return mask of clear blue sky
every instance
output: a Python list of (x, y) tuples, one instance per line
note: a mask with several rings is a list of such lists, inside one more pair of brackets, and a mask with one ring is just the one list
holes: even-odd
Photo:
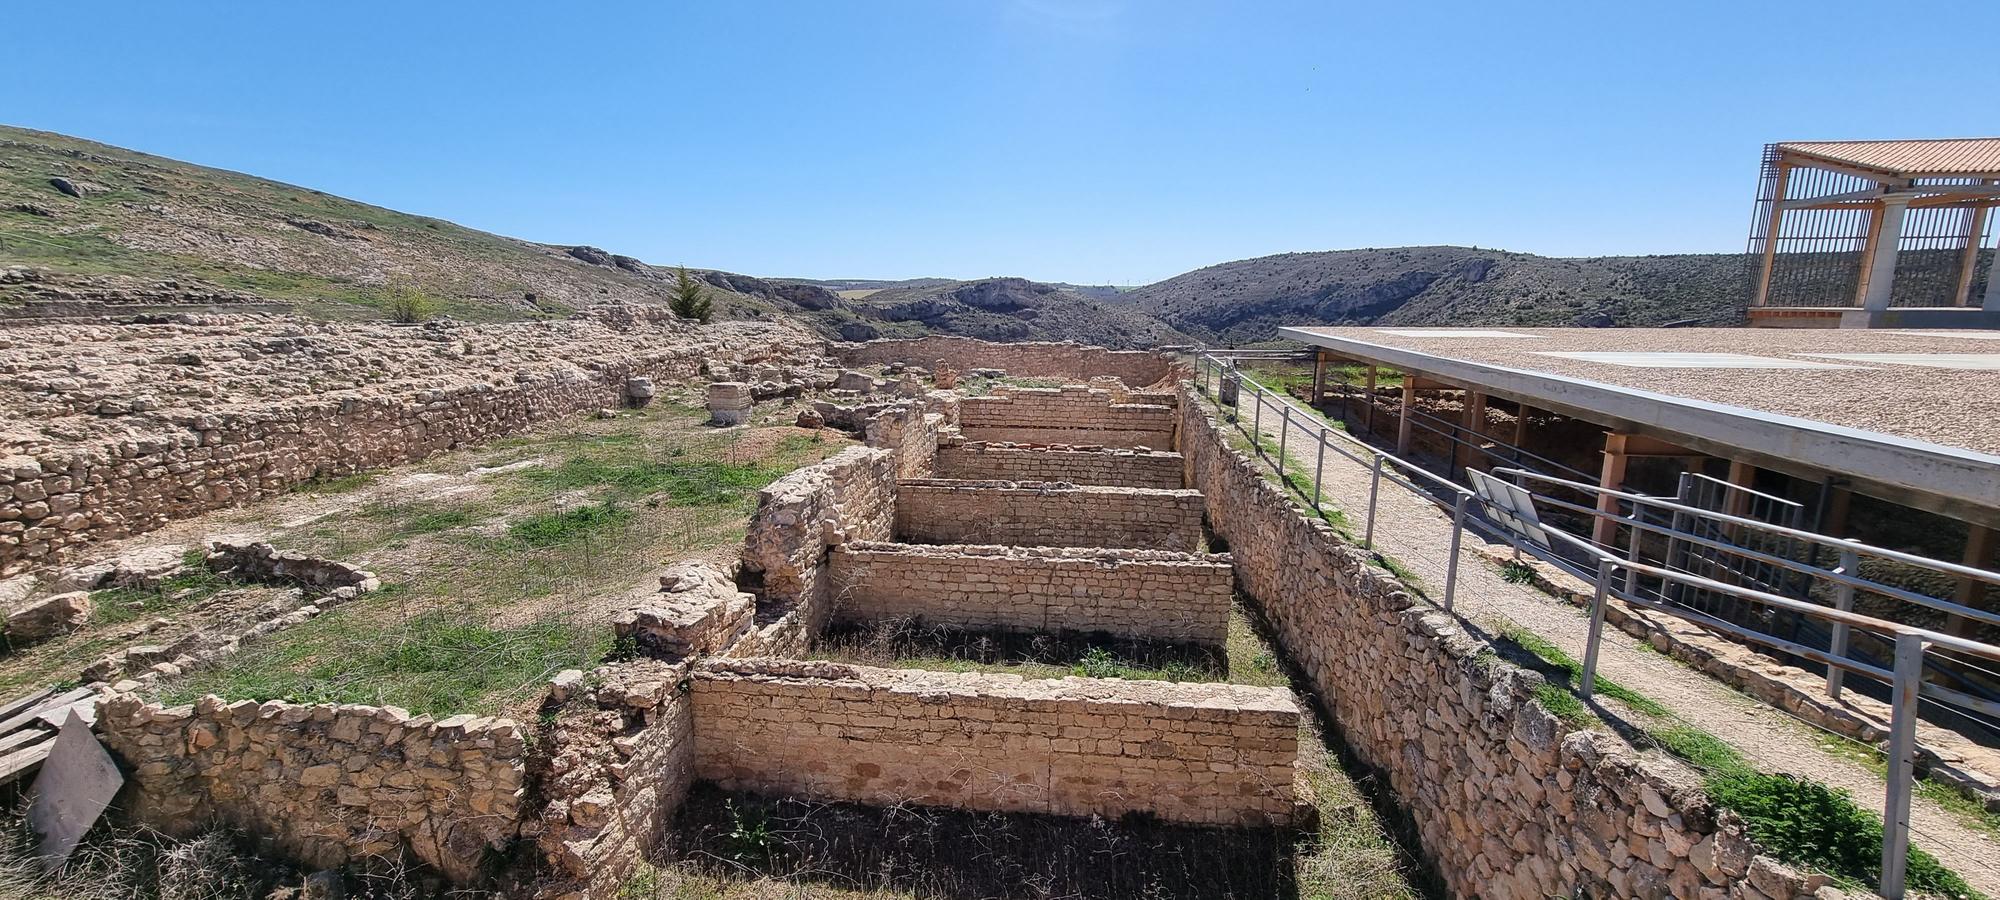
[(1079, 282), (1146, 282), (1223, 260), (1287, 251), (1434, 243), (1472, 244), (1555, 255), (1741, 250), (1760, 146), (1768, 140), (2000, 134), (2000, 84), (1993, 79), (2000, 3), (1393, 3), (1100, 0), (584, 4), (488, 2), (188, 3), (15, 0), (0, 77), (0, 120), (243, 171), (532, 240), (597, 245), (650, 260), (768, 275), (884, 278), (1010, 274)]

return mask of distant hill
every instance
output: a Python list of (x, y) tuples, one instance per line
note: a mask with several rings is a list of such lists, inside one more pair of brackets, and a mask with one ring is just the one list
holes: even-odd
[[(335, 197), (323, 192), (46, 132), (0, 126), (0, 269), (0, 319), (165, 307), (290, 312), (331, 319), (383, 318), (393, 295), (408, 288), (429, 295), (453, 318), (488, 321), (557, 317), (603, 303), (665, 303), (674, 271), (592, 245), (539, 244)], [(764, 278), (712, 270), (693, 270), (713, 287), (724, 318), (792, 318), (830, 337), (852, 340), (945, 333), (999, 340), (1074, 340), (1124, 348), (1193, 341), (1243, 343), (1271, 340), (1280, 324), (1375, 324), (1633, 325), (1740, 322), (1746, 281), (1741, 256), (1726, 254), (1562, 259), (1464, 247), (1410, 247), (1286, 254), (1222, 263), (1139, 288), (1043, 283), (1015, 277), (904, 280)]]
[(1742, 322), (1746, 282), (1743, 256), (1730, 254), (1579, 258), (1568, 259), (1463, 247), (1438, 246), (1283, 254), (1218, 264), (1126, 292), (1118, 300), (1177, 330), (1204, 340), (1240, 343), (1271, 339), (1281, 324), (1416, 324), (1563, 326), (1662, 325), (1679, 323), (1734, 324)]

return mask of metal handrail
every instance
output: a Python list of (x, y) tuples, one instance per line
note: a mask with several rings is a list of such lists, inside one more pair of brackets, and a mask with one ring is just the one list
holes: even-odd
[[(2000, 624), (2000, 616), (1857, 577), (1859, 557), (1865, 555), (1998, 585), (2000, 574), (1654, 497), (1561, 478), (1524, 468), (1494, 468), (1493, 475), (1511, 477), (1516, 485), (1531, 480), (1630, 505), (1631, 516), (1531, 492), (1530, 500), (1625, 523), (1633, 536), (1624, 559), (1593, 542), (1551, 527), (1542, 531), (1595, 561), (1595, 581), (1579, 692), (1589, 700), (1594, 694), (1608, 598), (1612, 598), (1827, 665), (1829, 693), (1839, 697), (1841, 676), (1850, 672), (1889, 684), (1891, 705), (1880, 893), (1891, 900), (1904, 895), (1909, 845), (1909, 809), (1914, 790), (1915, 733), (1919, 702), (1926, 701), (2000, 717), (2000, 704), (1923, 681), (1924, 656), (1932, 648), (2000, 662), (2000, 646), (1852, 611), (1855, 592), (1865, 590), (1983, 622)], [(1283, 421), (1275, 463), (1282, 479), (1294, 411), (1316, 426), (1320, 457), (1314, 473), (1313, 504), (1321, 508), (1320, 478), (1327, 448), (1372, 470), (1363, 546), (1372, 550), (1379, 487), (1385, 477), (1440, 507), (1446, 507), (1431, 484), (1453, 499), (1453, 529), (1444, 608), (1451, 610), (1463, 535), (1472, 527), (1496, 533), (1520, 551), (1573, 571), (1578, 565), (1549, 546), (1539, 545), (1483, 514), (1484, 504), (1475, 493), (1417, 464), (1363, 442), (1238, 371), (1233, 360), (1197, 350), (1196, 372), (1205, 393), (1210, 369), (1251, 391), (1256, 450), (1263, 455), (1261, 420), (1265, 403), (1275, 404)], [(1642, 530), (1800, 572), (1836, 585), (1835, 606), (1827, 606), (1647, 563), (1637, 557)], [(1830, 623), (1833, 646), (1823, 651), (1666, 601), (1664, 587), (1671, 583), (1728, 595)], [(1830, 570), (1645, 520), (1647, 507), (1700, 518), (1828, 547), (1841, 553), (1839, 569)], [(1896, 651), (1892, 670), (1846, 656), (1847, 637), (1854, 628), (1892, 640)], [(1662, 590), (1657, 598), (1638, 593), (1640, 575), (1660, 580)], [(1239, 413), (1234, 422), (1247, 433)]]
[(1526, 469), (1506, 468), (1494, 470), (1495, 474), (1503, 474), (1561, 485), (1571, 489), (1687, 513), (1726, 523), (1811, 542), (1837, 550), (1847, 550), (1993, 584), (2000, 585), (1999, 573), (1817, 533), (1682, 504), (1671, 500), (1567, 480)]

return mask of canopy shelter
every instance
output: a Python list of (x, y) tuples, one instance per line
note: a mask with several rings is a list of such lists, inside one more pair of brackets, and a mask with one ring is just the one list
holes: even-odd
[(1927, 140), (1786, 142), (1766, 145), (1749, 249), (1756, 263), (1750, 317), (1752, 324), (1819, 327), (1993, 327), (2000, 322), (2000, 278), (1992, 278), (1992, 208), (2000, 202), (2000, 138)]

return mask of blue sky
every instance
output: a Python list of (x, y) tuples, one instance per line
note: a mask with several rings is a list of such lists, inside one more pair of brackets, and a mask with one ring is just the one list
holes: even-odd
[(648, 260), (776, 276), (874, 277), (1023, 275), (1052, 281), (1141, 283), (1224, 260), (1288, 251), (1452, 242), (1556, 255), (1741, 250), (1761, 143), (1772, 140), (2000, 134), (2000, 93), (1992, 63), (2000, 3), (1354, 3), (1150, 2), (1114, 0), (566, 4), (548, 3), (110, 3), (15, 1), (6, 13), (12, 39), (0, 65), (0, 122), (53, 130), (294, 183), (531, 240), (593, 244)]

